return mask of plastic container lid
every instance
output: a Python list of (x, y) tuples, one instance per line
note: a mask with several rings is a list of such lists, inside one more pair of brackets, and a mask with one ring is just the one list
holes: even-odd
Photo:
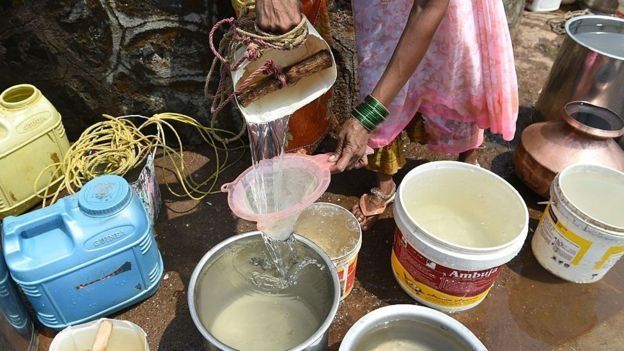
[(87, 215), (98, 217), (110, 216), (122, 210), (131, 201), (132, 195), (132, 191), (127, 181), (122, 177), (115, 175), (104, 175), (96, 178), (87, 183), (79, 192), (78, 201), (80, 209)]

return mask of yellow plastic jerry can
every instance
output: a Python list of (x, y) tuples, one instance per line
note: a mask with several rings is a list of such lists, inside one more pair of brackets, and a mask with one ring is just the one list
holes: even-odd
[(0, 219), (10, 215), (15, 215), (23, 213), (39, 201), (38, 193), (59, 180), (59, 175), (55, 168), (50, 168), (42, 175), (37, 185), (35, 182), (40, 173), (47, 167), (62, 160), (69, 147), (69, 143), (62, 123), (60, 114), (35, 86), (23, 84), (8, 88), (0, 94)]

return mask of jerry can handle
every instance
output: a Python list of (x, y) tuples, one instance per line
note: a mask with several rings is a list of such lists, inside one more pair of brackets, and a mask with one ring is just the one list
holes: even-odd
[(0, 112), (0, 141), (7, 138), (11, 135), (11, 128), (9, 128), (6, 124), (2, 122), (2, 115)]
[[(57, 212), (53, 212), (46, 214), (39, 213), (30, 213), (19, 217), (23, 223), (16, 223), (17, 217), (9, 217), (4, 220), (3, 229), (3, 239), (4, 251), (7, 257), (12, 254), (21, 252), (21, 241), (25, 239), (31, 239), (48, 232), (41, 228), (56, 222), (61, 222), (65, 225), (67, 224), (63, 215)], [(72, 241), (76, 240), (70, 235)], [(22, 235), (28, 231), (28, 235)], [(55, 225), (51, 225), (50, 228), (54, 226)]]
[(18, 225), (15, 221), (16, 217), (8, 217), (3, 220), (2, 226), (2, 248), (7, 259), (10, 254), (20, 251), (20, 246), (19, 237), (17, 233), (21, 230), (21, 226)]

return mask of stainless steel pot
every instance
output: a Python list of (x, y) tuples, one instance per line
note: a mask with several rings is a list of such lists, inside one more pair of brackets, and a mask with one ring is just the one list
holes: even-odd
[[(573, 18), (566, 23), (566, 37), (560, 49), (547, 81), (535, 106), (535, 116), (536, 121), (555, 120), (560, 119), (560, 113), (566, 104), (572, 101), (584, 101), (610, 110), (624, 117), (624, 20), (613, 17), (592, 15)], [(624, 140), (620, 139), (620, 145), (624, 146)], [(601, 35), (608, 40), (600, 41)]]
[(38, 342), (37, 335), (32, 322), (8, 272), (3, 256), (0, 253), (0, 350), (5, 351), (36, 351)]
[(582, 6), (590, 9), (595, 12), (603, 14), (613, 14), (616, 12), (618, 5), (618, 0), (583, 0), (581, 2)]
[[(321, 310), (327, 311), (322, 323), (314, 333), (306, 340), (290, 350), (295, 351), (323, 351), (327, 349), (328, 337), (328, 330), (336, 314), (340, 299), (340, 286), (336, 269), (330, 258), (313, 242), (300, 236), (295, 236), (297, 240), (297, 249), (305, 251), (307, 255), (323, 265), (323, 270), (326, 274), (326, 278), (331, 287), (330, 298), (319, 301), (318, 296), (312, 296), (313, 287), (302, 286), (310, 296), (303, 295), (302, 299), (308, 304), (315, 305)], [(237, 351), (235, 349), (219, 341), (205, 326), (199, 314), (199, 291), (203, 277), (217, 260), (224, 254), (231, 251), (237, 245), (252, 245), (263, 243), (262, 234), (256, 231), (234, 236), (225, 240), (214, 247), (200, 260), (192, 275), (188, 290), (188, 302), (191, 316), (196, 327), (207, 341), (209, 350)], [(217, 306), (222, 306), (227, 298), (242, 288), (236, 284), (216, 284), (209, 287), (214, 293), (215, 299), (210, 302)], [(271, 334), (265, 336), (271, 339)], [(297, 284), (303, 284), (300, 280)]]

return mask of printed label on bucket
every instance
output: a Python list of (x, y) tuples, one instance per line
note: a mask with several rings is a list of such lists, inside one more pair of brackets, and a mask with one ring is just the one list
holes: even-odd
[(337, 267), (337, 271), (339, 279), (341, 291), (341, 297), (344, 298), (350, 293), (353, 288), (355, 280), (355, 276), (357, 263), (357, 254), (353, 259), (345, 264)]
[(392, 267), (396, 276), (411, 293), (426, 301), (439, 306), (451, 308), (469, 306), (477, 303), (484, 299), (500, 271), (500, 267), (494, 267), (488, 270), (476, 271), (462, 271), (446, 267), (430, 260), (414, 249), (404, 238), (402, 233), (397, 228), (392, 255)]
[(539, 233), (548, 244), (552, 247), (553, 251), (556, 255), (555, 260), (566, 268), (570, 265), (578, 265), (591, 246), (592, 242), (578, 235), (566, 227), (557, 217), (554, 212), (552, 207), (549, 205), (544, 213), (541, 224), (545, 227)]
[[(596, 270), (608, 271), (624, 254), (624, 246), (611, 246), (605, 249), (599, 247), (595, 247), (594, 242), (577, 233), (562, 222), (559, 217), (564, 215), (557, 215), (556, 210), (553, 206), (548, 205), (543, 215), (535, 235), (538, 235), (546, 247), (550, 247), (548, 260), (562, 268), (567, 269), (573, 266), (581, 266)], [(598, 276), (598, 273), (593, 273), (592, 278)], [(579, 229), (577, 223), (574, 228)], [(587, 226), (586, 231), (591, 230)], [(582, 235), (588, 236), (587, 232)], [(592, 231), (591, 235), (595, 235)]]

